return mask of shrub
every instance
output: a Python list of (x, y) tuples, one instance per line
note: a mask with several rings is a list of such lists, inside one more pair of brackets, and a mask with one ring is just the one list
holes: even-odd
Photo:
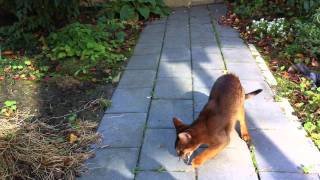
[(309, 53), (313, 56), (318, 58), (316, 59), (320, 59), (320, 29), (318, 25), (314, 23), (310, 22), (304, 22), (298, 21), (295, 23), (296, 35), (295, 43), (300, 45), (304, 50), (304, 51)]
[(108, 3), (103, 4), (103, 10), (101, 10), (100, 14), (104, 14), (105, 15), (109, 18), (119, 18), (123, 20), (134, 19), (148, 19), (151, 15), (155, 15), (163, 17), (169, 14), (169, 10), (162, 0), (121, 0), (117, 1), (112, 1)]
[(60, 21), (66, 22), (65, 21), (77, 16), (79, 14), (79, 10), (80, 0), (22, 0), (24, 1), (18, 0), (4, 0), (0, 2), (0, 7), (2, 7), (13, 14), (18, 18), (19, 23), (23, 24), (28, 29), (35, 29), (40, 27), (45, 28), (51, 27), (57, 23), (62, 22)]
[(69, 25), (54, 33), (51, 33), (47, 39), (48, 47), (44, 48), (44, 53), (52, 62), (56, 62), (63, 73), (75, 76), (85, 75), (89, 73), (90, 69), (97, 67), (98, 64), (100, 68), (110, 67), (125, 59), (124, 55), (117, 52), (117, 48), (119, 48), (123, 45), (125, 36), (126, 34), (122, 31), (125, 27), (124, 23), (116, 20), (107, 20), (109, 21), (100, 20), (98, 25), (82, 24), (78, 22)]

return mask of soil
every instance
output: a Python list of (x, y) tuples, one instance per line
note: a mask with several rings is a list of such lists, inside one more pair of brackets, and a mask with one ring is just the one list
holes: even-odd
[[(115, 85), (111, 84), (97, 84), (90, 82), (81, 82), (76, 80), (71, 77), (66, 77), (63, 79), (56, 79), (48, 81), (43, 80), (41, 81), (1, 81), (0, 90), (0, 102), (4, 102), (6, 100), (16, 100), (18, 109), (29, 110), (34, 114), (37, 119), (45, 119), (62, 116), (80, 109), (87, 103), (99, 98), (110, 99), (115, 88)], [(104, 108), (98, 105), (94, 106), (77, 114), (79, 119), (99, 122), (104, 114)], [(53, 124), (58, 123), (65, 118), (51, 119), (48, 123)]]

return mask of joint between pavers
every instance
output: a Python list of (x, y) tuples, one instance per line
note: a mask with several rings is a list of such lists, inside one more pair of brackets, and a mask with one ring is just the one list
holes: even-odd
[[(157, 65), (156, 71), (156, 75), (154, 81), (152, 90), (151, 95), (151, 100), (150, 100), (147, 112), (146, 112), (147, 114), (143, 132), (141, 143), (140, 142), (141, 146), (139, 148), (137, 161), (136, 163), (136, 167), (138, 167), (140, 162), (141, 154), (142, 149), (145, 137), (146, 131), (148, 129), (147, 124), (148, 126), (148, 122), (150, 111), (152, 100), (155, 98), (153, 98), (155, 90), (156, 84), (157, 83), (156, 81), (158, 77), (159, 70), (161, 57), (162, 57), (162, 53), (164, 46), (164, 42), (166, 35), (167, 28), (168, 22), (168, 18), (166, 18), (165, 23), (163, 38), (161, 42), (162, 43), (161, 46), (160, 55), (158, 61), (159, 61)], [(134, 179), (136, 179), (136, 173), (134, 173)]]

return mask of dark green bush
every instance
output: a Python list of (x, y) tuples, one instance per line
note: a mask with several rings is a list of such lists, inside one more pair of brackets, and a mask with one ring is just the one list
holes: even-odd
[(58, 23), (64, 22), (70, 19), (79, 15), (79, 10), (80, 0), (2, 0), (0, 3), (0, 7), (5, 10), (10, 12), (15, 15), (20, 23), (29, 29), (33, 30), (41, 27), (46, 29), (52, 27)]
[(134, 19), (148, 19), (151, 15), (155, 15), (163, 17), (169, 14), (169, 10), (162, 0), (118, 0), (116, 1), (111, 1), (102, 5), (103, 7), (100, 13), (105, 15), (109, 18), (119, 18), (123, 20)]
[(123, 45), (125, 36), (125, 33), (122, 31), (125, 27), (124, 23), (116, 20), (100, 20), (98, 25), (82, 24), (78, 22), (68, 25), (60, 30), (51, 34), (47, 39), (48, 47), (45, 48), (43, 54), (52, 61), (57, 63), (65, 75), (66, 74), (76, 76), (88, 74), (90, 70), (98, 65), (102, 68), (107, 67), (111, 67), (119, 62), (123, 61), (125, 57), (117, 52), (115, 50)]
[(296, 36), (295, 43), (300, 45), (304, 50), (305, 52), (309, 52), (312, 56), (317, 57), (317, 59), (320, 59), (320, 30), (319, 25), (316, 24), (312, 22), (303, 22), (297, 21), (295, 25), (296, 32), (297, 32)]

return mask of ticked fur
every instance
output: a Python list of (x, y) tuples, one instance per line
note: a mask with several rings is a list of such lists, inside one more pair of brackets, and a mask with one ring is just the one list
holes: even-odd
[(190, 125), (186, 125), (179, 118), (173, 118), (173, 122), (176, 129), (177, 136), (175, 146), (178, 156), (186, 160), (201, 144), (206, 144), (209, 146), (205, 150), (194, 158), (191, 163), (193, 168), (197, 168), (207, 160), (218, 154), (230, 141), (230, 133), (235, 127), (236, 121), (240, 121), (240, 130), (242, 139), (248, 142), (250, 138), (246, 124), (245, 118), (244, 103), (245, 100), (261, 92), (261, 89), (245, 94), (238, 77), (232, 74), (227, 74), (218, 78), (211, 90), (209, 100), (200, 113), (196, 121)]

